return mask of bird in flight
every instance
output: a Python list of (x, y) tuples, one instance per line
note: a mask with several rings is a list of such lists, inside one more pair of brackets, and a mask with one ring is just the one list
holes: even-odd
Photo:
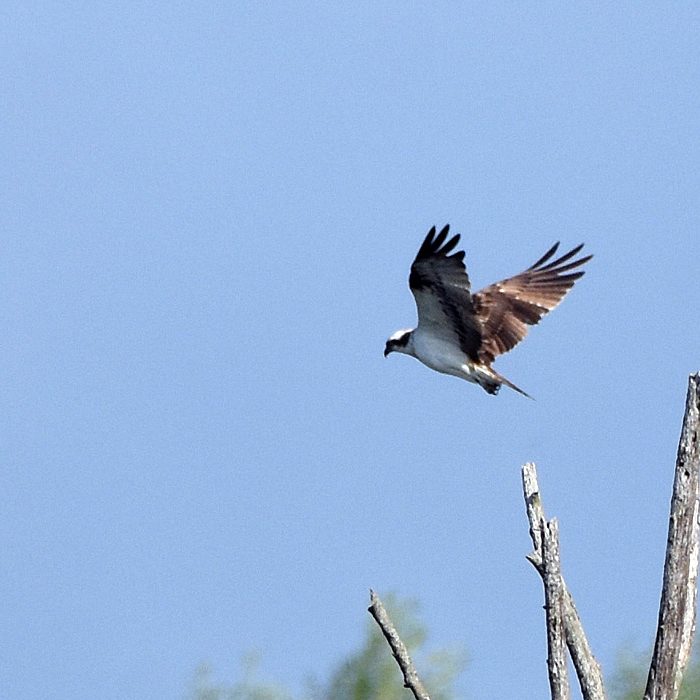
[(492, 364), (496, 357), (512, 349), (527, 335), (528, 326), (537, 324), (544, 315), (556, 307), (585, 271), (576, 270), (589, 261), (592, 255), (574, 259), (582, 249), (583, 243), (552, 261), (559, 246), (558, 241), (529, 268), (519, 274), (488, 286), (473, 294), (470, 290), (470, 282), (464, 263), (464, 251), (453, 252), (461, 237), (457, 234), (448, 240), (449, 224), (437, 234), (435, 226), (430, 229), (411, 267), (409, 285), (417, 305), (418, 323), (417, 328), (397, 331), (386, 342), (384, 356), (397, 352), (413, 356), (431, 369), (479, 384), (488, 394), (497, 394), (503, 384), (531, 399), (528, 394), (493, 369)]

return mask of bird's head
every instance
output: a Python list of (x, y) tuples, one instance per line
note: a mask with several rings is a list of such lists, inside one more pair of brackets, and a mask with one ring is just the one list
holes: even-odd
[(387, 341), (385, 346), (384, 355), (386, 357), (392, 352), (398, 352), (407, 354), (411, 354), (410, 343), (412, 330), (400, 330), (391, 335)]

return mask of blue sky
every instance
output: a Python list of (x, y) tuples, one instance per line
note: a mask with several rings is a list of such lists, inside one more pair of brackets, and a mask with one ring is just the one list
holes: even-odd
[[(524, 557), (530, 546), (520, 489), (519, 465), (536, 460), (547, 511), (560, 518), (563, 568), (596, 653), (609, 673), (621, 646), (650, 644), (655, 626), (672, 475), (688, 374), (700, 367), (697, 272), (700, 257), (699, 10), (695, 3), (268, 3), (6, 3), (1, 11), (3, 108), (2, 149), (2, 449), (0, 535), (3, 550), (0, 691), (4, 698), (180, 698), (198, 663), (208, 661), (222, 679), (235, 679), (241, 653), (261, 649), (264, 673), (300, 690), (307, 674), (322, 675), (360, 643), (370, 587), (418, 598), (434, 645), (464, 644), (472, 658), (461, 689), (475, 699), (547, 695), (541, 584)], [(407, 269), (428, 227), (448, 223), (461, 234), (475, 288), (521, 271), (558, 239), (567, 247), (583, 241), (595, 258), (566, 302), (496, 367), (537, 399), (535, 403), (505, 389), (495, 399), (472, 385), (431, 372), (410, 358), (381, 356), (386, 336), (415, 322)]]

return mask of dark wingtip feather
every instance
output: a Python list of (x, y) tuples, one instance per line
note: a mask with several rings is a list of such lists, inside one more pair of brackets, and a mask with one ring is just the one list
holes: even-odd
[(554, 262), (553, 264), (542, 269), (542, 271), (551, 271), (559, 274), (567, 271), (581, 266), (588, 262), (593, 257), (594, 256), (590, 255), (583, 258), (569, 262), (569, 263), (564, 265), (560, 265), (558, 260), (555, 266)]
[(460, 238), (459, 233), (447, 241), (438, 252), (443, 255), (446, 255), (452, 251), (456, 247), (459, 242)]
[(419, 249), (417, 256), (417, 258), (423, 257), (429, 254), (432, 249), (433, 245), (434, 238), (436, 233), (436, 228), (434, 225), (428, 232)]
[(551, 258), (555, 254), (560, 244), (558, 240), (545, 254), (532, 265), (527, 270), (533, 270), (537, 268)]
[(573, 285), (574, 282), (580, 278), (585, 275), (585, 271), (578, 271), (578, 272), (566, 274), (558, 275), (556, 279), (559, 282), (569, 282)]
[(433, 251), (437, 252), (446, 240), (449, 230), (449, 225), (446, 225), (440, 232), (434, 240), (432, 246)]
[(450, 225), (446, 224), (437, 234), (435, 225), (430, 229), (419, 250), (416, 259), (419, 260), (434, 255), (441, 255), (445, 256), (453, 250), (460, 240), (460, 236), (458, 233), (446, 242), (449, 233)]
[(579, 252), (582, 248), (582, 244), (577, 247), (569, 251), (555, 260), (551, 262), (547, 265), (539, 268), (539, 271), (545, 271), (557, 268), (564, 263), (569, 260)]

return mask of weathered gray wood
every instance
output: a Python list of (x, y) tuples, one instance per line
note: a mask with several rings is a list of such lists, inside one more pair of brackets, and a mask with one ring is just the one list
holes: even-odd
[(548, 523), (541, 520), (543, 577), (545, 596), (545, 601), (548, 654), (547, 662), (551, 694), (552, 700), (568, 700), (570, 695), (569, 690), (563, 608), (563, 581), (561, 577), (560, 564), (558, 526), (555, 518)]
[[(700, 546), (700, 373), (690, 376), (683, 424), (676, 463), (662, 592), (656, 641), (647, 683), (644, 700), (674, 700), (678, 697), (683, 672), (689, 660), (696, 622), (697, 578)], [(548, 667), (553, 700), (567, 700), (569, 695), (563, 637), (572, 657), (584, 700), (602, 700), (606, 698), (600, 667), (592, 653), (571, 595), (561, 575), (557, 521), (546, 522), (538, 485), (535, 464), (529, 463), (522, 467), (523, 492), (534, 550), (527, 557), (542, 578), (545, 587), (548, 645)], [(411, 690), (416, 700), (430, 700), (417, 674), (407, 651), (378, 596), (371, 590), (371, 605), (369, 610), (379, 625), (403, 674), (405, 687)]]
[(601, 668), (592, 652), (586, 636), (572, 597), (562, 579), (564, 587), (564, 621), (567, 646), (572, 659), (584, 700), (606, 700), (606, 696)]
[[(606, 700), (601, 669), (592, 652), (572, 597), (561, 574), (560, 576), (562, 591), (562, 611), (566, 642), (572, 659), (584, 700)], [(530, 534), (534, 549), (527, 557), (544, 580), (543, 547), (543, 524), (546, 520), (537, 480), (536, 466), (532, 463), (523, 465), (522, 473), (523, 492), (529, 524)]]
[(679, 444), (671, 505), (665, 565), (656, 640), (644, 696), (645, 700), (675, 700), (680, 690), (682, 676), (689, 659), (695, 630), (699, 540), (698, 508), (699, 504), (700, 440), (700, 374), (690, 375), (683, 425)]
[(380, 598), (374, 591), (370, 589), (371, 604), (368, 610), (379, 626), (388, 643), (404, 677), (404, 686), (412, 692), (416, 700), (430, 700), (429, 696), (424, 687), (415, 669), (407, 649), (398, 634)]

